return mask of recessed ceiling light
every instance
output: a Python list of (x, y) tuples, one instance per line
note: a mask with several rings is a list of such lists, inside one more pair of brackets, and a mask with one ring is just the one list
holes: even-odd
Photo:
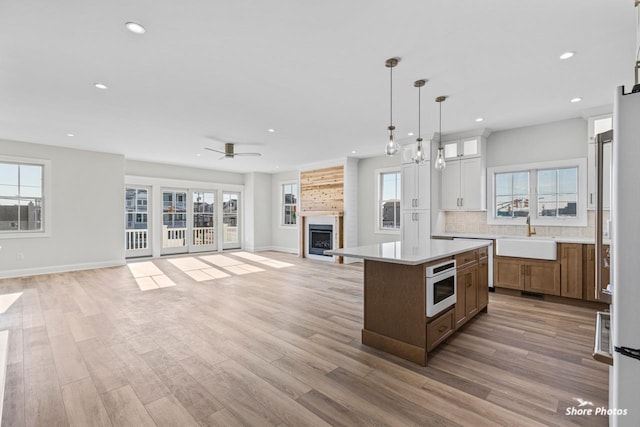
[(275, 129), (271, 128), (267, 130), (269, 131), (267, 132), (271, 132), (271, 133), (275, 132)]
[(477, 122), (482, 122), (484, 119), (481, 117), (479, 117), (474, 120)]
[(67, 136), (69, 137), (73, 137), (76, 136), (72, 133), (68, 133)]
[(202, 155), (199, 153), (195, 155), (198, 157), (199, 157)]
[(99, 89), (104, 90), (108, 89), (108, 86), (104, 85), (106, 84), (100, 83), (95, 83), (94, 86)]
[(125, 25), (126, 29), (133, 33), (138, 34), (142, 34), (146, 32), (146, 30), (142, 25), (135, 22), (127, 22)]
[(413, 132), (409, 132), (408, 135), (409, 136), (414, 136), (414, 133)]
[(574, 56), (575, 54), (576, 53), (572, 51), (568, 51), (561, 54), (559, 58), (565, 60), (563, 59), (568, 59)]
[(357, 153), (356, 150), (351, 150), (353, 151), (350, 153), (355, 154)]
[(279, 166), (275, 166), (275, 169), (279, 169)]
[(583, 98), (579, 97), (575, 97), (570, 100), (571, 103), (575, 103), (579, 102), (583, 100)]

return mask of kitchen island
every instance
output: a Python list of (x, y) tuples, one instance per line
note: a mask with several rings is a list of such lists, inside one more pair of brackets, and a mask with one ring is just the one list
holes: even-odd
[[(426, 367), (428, 353), (478, 313), (487, 311), (488, 297), (488, 271), (487, 242), (437, 240), (423, 241), (420, 246), (403, 247), (402, 242), (393, 242), (327, 251), (327, 254), (364, 259), (364, 326), (362, 330), (362, 343)], [(443, 268), (453, 266), (455, 280), (452, 286), (455, 291), (454, 303), (427, 317), (428, 306), (436, 306), (434, 299), (440, 297), (432, 291), (427, 291), (427, 272), (442, 264)]]

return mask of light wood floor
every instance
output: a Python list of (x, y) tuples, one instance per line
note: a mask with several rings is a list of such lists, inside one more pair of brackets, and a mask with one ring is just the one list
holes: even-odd
[(9, 329), (10, 335), (3, 426), (114, 425), (146, 426), (235, 425), (278, 426), (335, 425), (468, 425), (608, 425), (604, 417), (565, 416), (565, 408), (578, 405), (574, 398), (588, 399), (596, 406), (607, 405), (608, 369), (590, 358), (595, 317), (592, 310), (491, 293), (488, 314), (480, 315), (431, 355), (426, 369), (366, 347), (359, 342), (362, 323), (362, 265), (344, 266), (298, 258), (270, 251), (260, 255), (294, 264), (286, 268), (274, 268), (243, 259), (265, 271), (198, 282), (174, 266), (168, 258), (153, 261), (177, 286), (142, 292), (127, 267), (40, 276), (0, 281), (0, 294), (24, 292), (0, 319), (0, 330)]

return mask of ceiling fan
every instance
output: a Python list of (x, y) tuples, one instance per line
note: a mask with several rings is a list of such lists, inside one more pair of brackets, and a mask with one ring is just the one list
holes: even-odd
[(225, 143), (224, 151), (219, 150), (207, 147), (203, 147), (210, 151), (216, 152), (225, 155), (219, 159), (228, 158), (232, 159), (236, 156), (261, 156), (261, 153), (254, 152), (250, 152), (236, 153), (234, 150), (234, 143)]

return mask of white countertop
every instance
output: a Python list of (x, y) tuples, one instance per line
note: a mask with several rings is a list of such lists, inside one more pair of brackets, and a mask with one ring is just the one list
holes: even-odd
[[(514, 238), (543, 239), (556, 241), (558, 243), (595, 244), (595, 238), (571, 237), (532, 236), (530, 238), (523, 235), (499, 235), (493, 234), (471, 233), (462, 233), (446, 232), (444, 233), (437, 233), (432, 236), (436, 238), (458, 238), (481, 239), (485, 239)], [(604, 243), (609, 245), (609, 241), (605, 239)]]
[(472, 250), (488, 246), (491, 243), (480, 241), (443, 240), (431, 239), (420, 243), (422, 245), (415, 247), (403, 247), (402, 242), (398, 241), (364, 246), (325, 251), (326, 254), (369, 260), (411, 265), (415, 265), (436, 260)]

